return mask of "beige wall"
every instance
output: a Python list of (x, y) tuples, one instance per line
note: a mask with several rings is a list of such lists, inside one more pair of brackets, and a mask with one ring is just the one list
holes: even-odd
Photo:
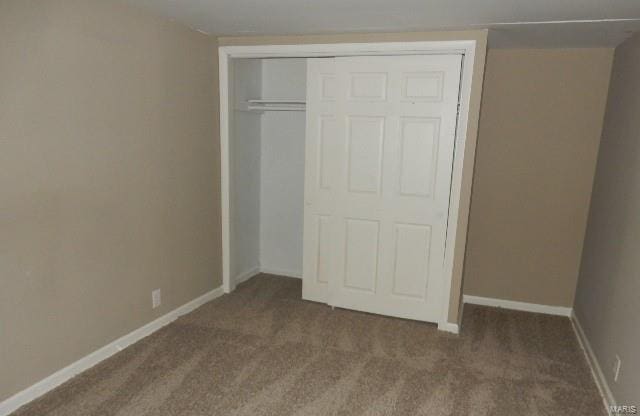
[(469, 109), (469, 114), (461, 189), (461, 196), (455, 248), (452, 283), (448, 321), (452, 323), (458, 323), (460, 318), (464, 256), (467, 239), (467, 230), (469, 207), (474, 166), (481, 98), (485, 64), (487, 37), (487, 31), (449, 31), (447, 32), (419, 32), (323, 35), (285, 36), (233, 37), (218, 38), (219, 45), (297, 44), (352, 42), (400, 42), (423, 41), (466, 40), (475, 40), (477, 47), (473, 70), (472, 88)]
[[(216, 114), (216, 62), (211, 38), (111, 2), (99, 0), (1, 0), (0, 9), (0, 401), (130, 331), (220, 285), (219, 162)], [(163, 305), (152, 312), (150, 292), (157, 287), (163, 290)]]
[[(600, 364), (617, 404), (640, 404), (640, 309), (638, 299), (640, 292), (640, 33), (616, 49), (609, 96), (596, 174), (575, 304), (575, 312)], [(622, 365), (618, 381), (614, 383), (612, 369), (616, 353), (621, 359)]]
[[(98, 0), (2, 0), (0, 6), (0, 165), (4, 168), (0, 181), (0, 312), (3, 327), (0, 360), (0, 400), (183, 303), (220, 285), (219, 164), (215, 43), (203, 35), (125, 7)], [(491, 51), (482, 119), (465, 277), (466, 293), (549, 304), (571, 305), (606, 92), (611, 54), (609, 50), (531, 51)], [(468, 210), (486, 45), (486, 32), (421, 33), (242, 38), (220, 38), (220, 44), (315, 43), (475, 39), (480, 43), (475, 68), (461, 211)], [(457, 322), (463, 262), (455, 264), (449, 321)], [(463, 259), (467, 215), (459, 218), (460, 239), (456, 243), (457, 259)], [(150, 290), (163, 288), (163, 307), (150, 310)]]
[(480, 126), (465, 268), (464, 294), (549, 305), (572, 307), (608, 87), (612, 49), (571, 49), (566, 50), (490, 50), (488, 54)]

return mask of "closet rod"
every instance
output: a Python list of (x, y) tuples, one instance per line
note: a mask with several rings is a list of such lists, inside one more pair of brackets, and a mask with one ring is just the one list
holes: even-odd
[(304, 105), (300, 106), (288, 106), (260, 105), (258, 106), (250, 105), (246, 108), (250, 111), (305, 111), (306, 109)]
[(307, 102), (303, 100), (287, 99), (250, 99), (246, 101), (250, 104), (272, 104), (295, 105), (303, 105)]

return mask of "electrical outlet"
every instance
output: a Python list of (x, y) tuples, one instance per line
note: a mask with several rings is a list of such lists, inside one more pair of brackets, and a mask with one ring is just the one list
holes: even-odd
[(619, 375), (621, 367), (621, 360), (619, 356), (617, 354), (615, 357), (613, 369), (614, 373), (614, 382), (617, 382), (618, 380)]
[(152, 308), (154, 308), (154, 309), (160, 306), (161, 304), (161, 289), (157, 289), (152, 291)]

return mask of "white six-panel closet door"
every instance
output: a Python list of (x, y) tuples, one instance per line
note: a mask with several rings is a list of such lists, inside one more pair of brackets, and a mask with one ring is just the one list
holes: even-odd
[(303, 298), (341, 307), (399, 317), (435, 322), (441, 319), (443, 294), (443, 264), (454, 148), (461, 61), (461, 55), (427, 55), (421, 56), (348, 57), (329, 59), (308, 59), (307, 122), (305, 184)]
[(335, 198), (338, 178), (335, 154), (340, 152), (337, 124), (336, 102), (338, 95), (334, 58), (312, 58), (307, 60), (307, 102), (306, 125), (304, 202), (303, 273), (303, 299), (326, 303), (328, 299), (328, 283), (331, 275), (335, 275), (335, 264), (332, 252), (336, 237), (336, 203)]

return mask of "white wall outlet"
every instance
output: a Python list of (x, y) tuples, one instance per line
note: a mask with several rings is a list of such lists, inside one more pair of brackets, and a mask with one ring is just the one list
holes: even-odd
[(621, 367), (621, 360), (619, 356), (617, 354), (615, 357), (613, 370), (614, 372), (614, 382), (617, 382), (618, 380), (619, 375)]
[(157, 289), (152, 291), (152, 308), (154, 308), (154, 309), (160, 306), (161, 304), (161, 289)]

